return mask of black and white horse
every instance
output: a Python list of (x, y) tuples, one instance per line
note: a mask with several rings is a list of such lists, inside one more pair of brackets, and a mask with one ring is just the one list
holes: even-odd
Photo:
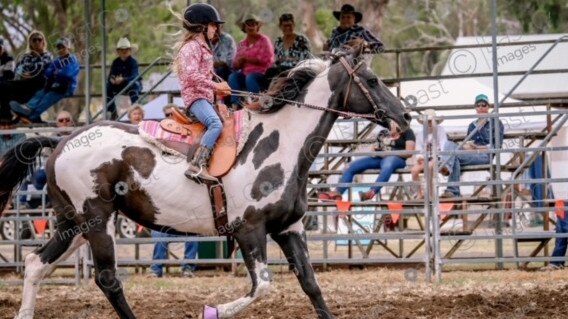
[[(310, 264), (302, 219), (307, 208), (306, 190), (308, 171), (339, 114), (346, 111), (355, 114), (382, 114), (392, 130), (405, 130), (408, 126), (409, 117), (401, 103), (363, 62), (358, 50), (329, 61), (309, 60), (274, 82), (269, 91), (275, 106), (267, 113), (250, 113), (250, 134), (233, 168), (222, 178), (227, 198), (229, 226), (239, 245), (252, 282), (250, 293), (231, 302), (215, 306), (219, 318), (231, 317), (268, 292), (270, 283), (267, 273), (267, 233), (280, 246), (320, 318), (333, 318), (324, 300)], [(184, 177), (187, 162), (175, 160), (141, 138), (137, 127), (114, 122), (101, 122), (80, 129), (58, 144), (47, 162), (48, 192), (57, 216), (57, 231), (47, 244), (26, 256), (23, 295), (20, 311), (16, 318), (32, 318), (40, 281), (80, 246), (89, 241), (94, 261), (96, 282), (114, 308), (120, 318), (135, 318), (125, 298), (116, 270), (114, 217), (118, 210), (137, 223), (156, 230), (166, 229), (181, 233), (216, 234), (208, 189)], [(0, 161), (0, 212), (5, 208), (15, 187), (25, 178), (41, 147), (54, 147), (52, 138), (35, 138), (27, 140), (8, 152)]]

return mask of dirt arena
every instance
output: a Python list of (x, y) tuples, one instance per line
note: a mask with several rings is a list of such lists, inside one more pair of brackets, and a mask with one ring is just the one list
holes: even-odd
[[(367, 270), (336, 270), (318, 273), (318, 278), (329, 306), (336, 318), (356, 318), (360, 319), (389, 318), (565, 318), (568, 311), (568, 270), (544, 273), (512, 270), (506, 271), (458, 271), (444, 272), (442, 284), (425, 284), (423, 271), (404, 270), (371, 269)], [(167, 318), (198, 318), (203, 305), (227, 302), (247, 292), (249, 288), (248, 278), (210, 272), (198, 272), (195, 278), (188, 279), (172, 274), (165, 278), (151, 279), (141, 275), (124, 275), (124, 285), (127, 297), (137, 317), (142, 319)], [(36, 311), (36, 318), (117, 318), (110, 306), (92, 281), (81, 287), (57, 285), (44, 285), (40, 291)], [(298, 318), (316, 318), (315, 312), (292, 274), (274, 272), (271, 294), (255, 303), (235, 318), (281, 319)], [(20, 286), (0, 285), (0, 318), (13, 318), (19, 306), (22, 290)], [(16, 279), (15, 276), (1, 279)]]

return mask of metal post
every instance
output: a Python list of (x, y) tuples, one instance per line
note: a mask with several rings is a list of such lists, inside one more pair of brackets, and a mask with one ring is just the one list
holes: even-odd
[[(497, 45), (496, 34), (497, 34), (496, 17), (496, 13), (497, 9), (496, 0), (492, 0), (492, 14), (491, 18), (492, 32), (492, 55), (493, 77), (494, 114), (499, 114), (498, 81)], [(500, 130), (500, 125), (492, 125), (495, 145), (496, 148), (501, 143)], [(497, 235), (502, 235), (503, 214), (498, 212), (496, 222), (495, 231)], [(495, 246), (497, 258), (503, 258), (503, 239), (496, 239)], [(495, 180), (499, 180), (501, 171), (500, 162), (500, 153), (496, 153), (495, 156), (496, 166), (495, 175)], [(501, 187), (496, 185), (496, 197), (501, 199)], [(490, 118), (490, 126), (495, 123), (499, 123), (497, 119)], [(503, 269), (503, 263), (501, 262), (496, 264), (497, 269)]]
[(106, 0), (101, 0), (101, 34), (102, 38), (101, 59), (101, 85), (102, 91), (101, 89), (102, 94), (103, 116), (104, 120), (108, 119), (107, 113), (106, 102), (107, 98), (106, 85), (106, 59), (107, 47), (106, 12)]
[(90, 110), (91, 94), (91, 61), (90, 57), (91, 39), (91, 11), (90, 0), (84, 0), (85, 10), (84, 8), (85, 18), (85, 43), (85, 62), (84, 60), (85, 68), (85, 90), (84, 88), (85, 96), (85, 101), (86, 123), (89, 124), (91, 123), (91, 114)]

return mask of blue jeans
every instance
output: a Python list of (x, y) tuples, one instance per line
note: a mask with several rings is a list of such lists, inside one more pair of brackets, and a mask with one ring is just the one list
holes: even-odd
[(223, 126), (222, 122), (217, 114), (214, 110), (212, 105), (205, 99), (198, 99), (190, 105), (190, 110), (197, 118), (197, 119), (207, 127), (207, 130), (204, 134), (201, 141), (201, 145), (206, 146), (210, 150), (212, 150), (218, 138), (222, 132)]
[(41, 114), (49, 108), (64, 98), (65, 94), (58, 93), (53, 91), (42, 89), (35, 94), (26, 104), (29, 108), (33, 110), (29, 117), (32, 122), (39, 122), (41, 119)]
[[(531, 183), (530, 186), (533, 201), (535, 206), (540, 208), (544, 207), (544, 203), (543, 203), (546, 184), (549, 188), (547, 194), (549, 199), (553, 199), (554, 195), (552, 191), (552, 187), (547, 183)], [(544, 159), (542, 155), (538, 155), (535, 160), (530, 166), (528, 170), (528, 177), (531, 179), (540, 179), (544, 178)], [(550, 171), (546, 171), (546, 177), (550, 179)]]
[[(162, 259), (168, 259), (168, 242), (162, 242), (156, 242), (153, 253), (153, 260)], [(184, 259), (195, 259), (197, 255), (198, 247), (198, 242), (186, 242), (185, 244)], [(163, 264), (152, 264), (150, 268), (152, 272), (156, 274), (159, 278), (163, 275)], [(176, 235), (168, 234), (152, 230), (151, 233), (152, 238), (160, 238), (179, 237)], [(181, 264), (181, 270), (184, 271), (186, 270), (195, 271), (196, 266), (192, 264)]]
[[(461, 166), (479, 165), (486, 164), (490, 164), (490, 154), (486, 153), (487, 154), (469, 154), (451, 155), (447, 155), (441, 156), (440, 165), (446, 165), (448, 169), (451, 172), (447, 182), (459, 182), (461, 175)], [(458, 145), (451, 141), (447, 141), (444, 147), (444, 151), (454, 151), (458, 150)], [(460, 196), (460, 190), (459, 186), (448, 186), (446, 190), (452, 193), (457, 196)]]
[[(241, 71), (237, 71), (239, 72), (234, 72), (229, 75), (228, 82), (229, 86), (234, 90), (246, 91), (254, 93), (258, 93), (266, 87), (266, 79), (264, 74), (258, 73), (253, 73), (246, 75)], [(235, 104), (239, 102), (239, 96), (231, 96), (231, 104)]]
[[(555, 246), (551, 257), (563, 257), (566, 255), (568, 244), (568, 238), (555, 238)], [(558, 218), (557, 217), (556, 234), (564, 234), (568, 233), (568, 211), (564, 211), (564, 219)], [(560, 265), (564, 266), (565, 262), (551, 262), (551, 264)]]
[[(375, 182), (387, 182), (396, 169), (403, 168), (406, 166), (406, 160), (398, 156), (385, 156), (384, 158), (378, 157), (365, 157), (351, 163), (340, 178), (339, 183), (351, 183), (355, 175), (369, 169), (380, 169), (380, 172)], [(379, 193), (382, 186), (375, 186), (370, 188), (375, 194)], [(336, 192), (343, 194), (348, 187), (338, 187)]]

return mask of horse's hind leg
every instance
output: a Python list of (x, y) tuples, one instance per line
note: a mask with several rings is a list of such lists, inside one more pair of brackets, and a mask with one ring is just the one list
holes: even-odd
[(34, 311), (39, 284), (43, 277), (50, 274), (55, 268), (58, 263), (68, 258), (75, 250), (86, 242), (86, 240), (77, 226), (72, 220), (62, 219), (58, 221), (56, 232), (53, 237), (43, 246), (26, 256), (25, 261), (25, 270), (23, 294), (21, 307), (15, 318), (28, 319), (33, 318)]
[[(135, 318), (135, 317), (125, 298), (120, 280), (116, 275), (116, 267), (115, 244), (114, 239), (115, 233), (114, 216), (116, 212), (109, 216), (105, 216), (101, 213), (95, 213), (100, 222), (90, 228), (87, 234), (87, 238), (91, 245), (95, 269), (95, 282), (110, 302), (120, 318)], [(98, 210), (90, 209), (91, 214)]]
[(258, 298), (262, 297), (269, 291), (271, 276), (267, 266), (266, 243), (266, 233), (264, 228), (244, 230), (238, 234), (234, 234), (238, 243), (242, 253), (245, 264), (249, 272), (252, 283), (251, 291), (243, 297), (231, 302), (217, 306), (217, 316), (209, 314), (207, 312), (216, 310), (206, 309), (203, 319), (216, 318), (230, 318), (244, 309)]
[(305, 235), (302, 222), (299, 221), (287, 230), (278, 234), (272, 234), (271, 237), (276, 241), (283, 251), (294, 272), (300, 283), (303, 290), (309, 297), (320, 319), (329, 319), (333, 317), (324, 300), (319, 286), (315, 277), (313, 268), (309, 260), (308, 248), (305, 239)]

